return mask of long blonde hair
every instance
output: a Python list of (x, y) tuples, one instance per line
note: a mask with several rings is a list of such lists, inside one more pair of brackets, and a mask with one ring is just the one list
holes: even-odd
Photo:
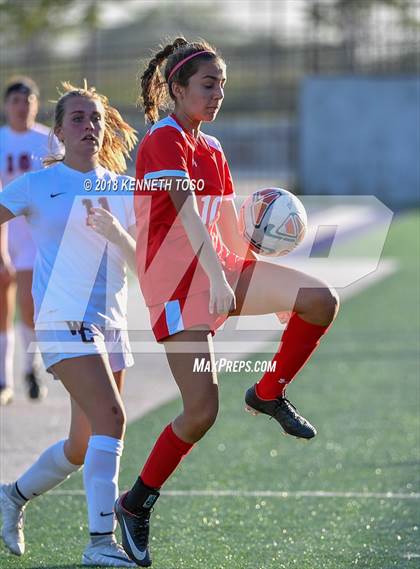
[[(102, 147), (99, 152), (99, 161), (100, 165), (109, 170), (118, 174), (125, 172), (127, 167), (126, 160), (129, 156), (137, 141), (136, 131), (122, 118), (118, 110), (110, 105), (108, 98), (104, 95), (97, 92), (95, 86), (88, 87), (86, 79), (83, 88), (79, 88), (66, 81), (61, 83), (64, 90), (56, 103), (54, 125), (51, 136), (56, 129), (62, 126), (63, 118), (65, 113), (66, 103), (70, 98), (77, 97), (84, 97), (100, 101), (104, 108), (105, 114), (105, 129)], [(50, 155), (45, 158), (43, 162), (45, 167), (64, 160), (64, 155)]]

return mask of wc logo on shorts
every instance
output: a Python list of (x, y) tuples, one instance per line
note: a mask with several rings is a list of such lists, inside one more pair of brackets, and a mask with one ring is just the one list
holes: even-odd
[[(93, 343), (95, 338), (94, 332), (87, 326), (86, 326), (84, 322), (76, 321), (68, 321), (67, 324), (72, 335), (80, 334), (82, 342), (87, 343)], [(86, 335), (90, 334), (91, 336)]]

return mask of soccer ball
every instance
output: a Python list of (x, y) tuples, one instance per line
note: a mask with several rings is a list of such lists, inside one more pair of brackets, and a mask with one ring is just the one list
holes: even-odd
[(269, 188), (256, 191), (243, 202), (239, 214), (239, 227), (242, 236), (254, 252), (268, 256), (280, 256), (285, 255), (295, 249), (301, 242), (305, 236), (307, 225), (307, 216), (303, 205), (297, 197), (288, 191), (280, 188)]

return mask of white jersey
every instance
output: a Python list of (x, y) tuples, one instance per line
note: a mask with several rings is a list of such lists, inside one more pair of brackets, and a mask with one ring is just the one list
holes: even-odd
[[(55, 137), (50, 138), (50, 128), (36, 122), (33, 127), (23, 132), (14, 131), (8, 126), (0, 127), (0, 189), (22, 174), (31, 171), (36, 171), (42, 168), (42, 160), (50, 153), (54, 154), (60, 152), (60, 145)], [(8, 236), (9, 253), (13, 264), (16, 270), (32, 270), (36, 251), (25, 219), (21, 217), (13, 220), (8, 224)]]
[[(94, 231), (87, 223), (87, 214), (90, 207), (103, 207), (111, 212), (126, 230), (135, 224), (132, 189), (134, 180), (126, 176), (119, 176), (100, 167), (86, 173), (69, 168), (61, 162), (48, 168), (19, 177), (6, 187), (0, 195), (0, 203), (16, 216), (25, 215), (37, 248), (32, 291), (34, 299), (36, 325), (45, 323), (63, 321), (89, 321), (108, 328), (124, 328), (126, 324), (127, 298), (127, 281), (125, 260), (119, 248)], [(96, 191), (100, 188), (107, 191)]]
[(33, 127), (24, 132), (17, 132), (13, 130), (8, 126), (4, 126), (0, 128), (0, 179), (3, 187), (17, 177), (30, 171), (35, 171), (42, 168), (42, 161), (48, 154), (58, 152), (60, 147), (55, 137), (51, 138), (52, 149), (49, 148), (49, 139), (50, 129), (42, 124), (36, 123)]

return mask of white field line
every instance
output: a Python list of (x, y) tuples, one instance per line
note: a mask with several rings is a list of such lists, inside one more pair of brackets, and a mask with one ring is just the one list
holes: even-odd
[[(420, 500), (420, 493), (400, 493), (388, 492), (384, 493), (366, 492), (339, 492), (317, 491), (276, 491), (264, 490), (258, 491), (214, 490), (168, 490), (160, 493), (165, 496), (176, 497), (217, 497), (268, 497), (284, 499), (289, 498), (299, 498), (303, 497), (314, 498), (338, 498), (371, 499), (388, 499), (411, 500)], [(77, 496), (86, 494), (83, 489), (78, 490), (56, 490), (51, 492), (51, 494), (65, 496)]]

